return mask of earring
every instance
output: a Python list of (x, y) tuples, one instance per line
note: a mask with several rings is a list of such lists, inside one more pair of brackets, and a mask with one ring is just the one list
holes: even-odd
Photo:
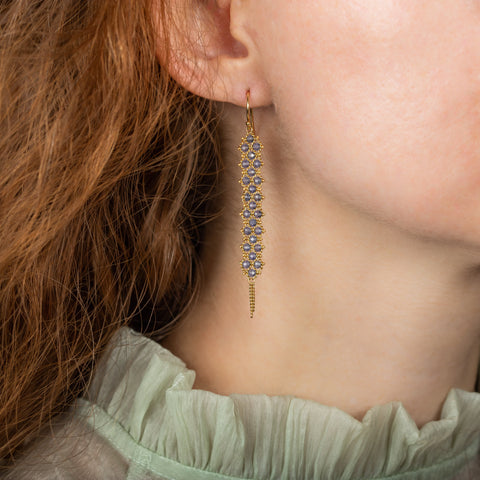
[(260, 169), (263, 165), (261, 154), (263, 146), (255, 132), (253, 113), (250, 107), (250, 90), (246, 91), (246, 135), (242, 138), (242, 142), (238, 148), (241, 153), (241, 160), (238, 165), (242, 168), (242, 177), (239, 181), (243, 188), (242, 198), (243, 208), (240, 214), (243, 220), (242, 232), (243, 236), (243, 242), (241, 246), (243, 257), (241, 264), (243, 274), (247, 276), (249, 281), (250, 316), (252, 319), (255, 308), (255, 280), (261, 272), (264, 265), (262, 254), (264, 247), (262, 243), (262, 236), (265, 232), (262, 223), (263, 212), (261, 208), (261, 203), (264, 198), (261, 188), (264, 180), (260, 173)]

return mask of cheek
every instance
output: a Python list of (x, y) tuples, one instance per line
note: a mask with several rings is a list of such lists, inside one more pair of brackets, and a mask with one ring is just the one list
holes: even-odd
[(347, 16), (336, 16), (334, 20), (322, 6), (317, 8), (315, 25), (306, 17), (298, 20), (304, 29), (291, 22), (286, 24), (286, 35), (302, 32), (298, 42), (269, 56), (275, 61), (266, 66), (271, 76), (277, 110), (278, 127), (284, 138), (290, 139), (289, 151), (295, 152), (295, 161), (317, 185), (358, 208), (417, 234), (480, 245), (480, 238), (480, 33), (476, 25), (469, 30), (463, 10), (459, 10), (457, 19), (441, 16), (446, 25), (434, 25), (425, 34), (425, 20), (419, 15), (395, 15), (390, 29), (383, 20), (380, 30), (369, 24), (354, 29)]

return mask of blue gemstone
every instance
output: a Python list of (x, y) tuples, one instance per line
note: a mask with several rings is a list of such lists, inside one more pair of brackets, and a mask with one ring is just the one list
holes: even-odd
[(245, 227), (244, 230), (244, 234), (248, 236), (249, 235), (251, 234), (252, 230), (250, 227)]
[(249, 208), (252, 210), (254, 210), (257, 206), (256, 202), (252, 201), (249, 204)]
[(256, 158), (256, 154), (253, 152), (249, 152), (247, 155), (247, 157), (251, 160), (255, 159)]
[(255, 244), (254, 249), (255, 252), (260, 252), (262, 249), (261, 245), (259, 244)]
[(249, 252), (251, 249), (251, 245), (247, 243), (246, 242), (243, 246), (243, 250), (247, 252)]
[(258, 202), (262, 200), (262, 198), (261, 194), (257, 193), (254, 196), (254, 200)]
[(249, 256), (249, 259), (253, 261), (254, 259), (255, 261), (257, 256), (255, 252), (250, 252), (248, 256)]
[(251, 214), (252, 213), (248, 210), (244, 210), (243, 213), (244, 218), (249, 218)]
[(248, 188), (248, 189), (251, 193), (255, 193), (257, 189), (255, 185), (250, 185)]
[(244, 197), (246, 202), (250, 201), (251, 197), (250, 193), (245, 193)]
[[(262, 183), (262, 179), (259, 177), (255, 177), (253, 180), (255, 185), (260, 185)], [(244, 179), (246, 178), (248, 177), (244, 177)], [(245, 184), (245, 181), (244, 182)]]
[(257, 272), (253, 269), (250, 269), (248, 272), (248, 276), (251, 277), (255, 277), (256, 273)]
[(252, 243), (256, 243), (257, 241), (257, 237), (253, 235), (249, 237), (249, 242)]
[(255, 227), (257, 224), (257, 220), (253, 218), (249, 220), (249, 224), (251, 227)]
[(250, 176), (254, 176), (256, 172), (257, 171), (253, 168), (249, 168), (247, 171), (247, 174)]
[(258, 151), (260, 150), (261, 146), (258, 142), (254, 142), (252, 146), (253, 150)]
[(254, 263), (254, 267), (258, 269), (261, 268), (262, 264), (260, 261), (255, 261)]
[[(262, 233), (262, 228), (260, 227), (255, 227), (254, 232), (257, 235), (261, 235)], [(247, 235), (249, 235), (248, 233)]]
[(256, 210), (254, 213), (254, 216), (257, 218), (261, 218), (263, 214), (264, 213), (260, 210)]
[[(246, 176), (244, 177), (243, 177), (242, 181), (244, 185), (246, 185), (250, 184), (250, 178)], [(259, 177), (254, 177), (257, 178)]]
[(249, 149), (249, 145), (247, 144), (242, 144), (241, 149), (243, 152), (247, 152)]
[(261, 167), (261, 163), (260, 160), (256, 159), (255, 159), (253, 163), (253, 165), (255, 168), (259, 168)]
[(248, 168), (250, 164), (249, 160), (245, 159), (243, 160), (242, 160), (241, 164), (243, 168)]
[(254, 136), (250, 134), (246, 137), (246, 141), (249, 143), (252, 143), (254, 140)]
[(242, 262), (242, 266), (244, 269), (248, 269), (250, 266), (250, 262), (247, 260), (246, 260)]

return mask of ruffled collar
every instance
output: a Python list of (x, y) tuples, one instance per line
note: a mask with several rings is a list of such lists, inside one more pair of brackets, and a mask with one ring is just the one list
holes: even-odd
[[(143, 462), (153, 471), (176, 478), (231, 479), (302, 479), (343, 480), (392, 478), (429, 479), (449, 478), (480, 452), (480, 393), (453, 389), (448, 394), (442, 408), (440, 419), (418, 427), (399, 401), (371, 407), (361, 422), (340, 409), (292, 396), (269, 396), (262, 394), (233, 394), (226, 396), (192, 388), (196, 374), (179, 358), (159, 344), (128, 327), (123, 327), (115, 335), (106, 354), (101, 358), (89, 389), (77, 406), (85, 412), (97, 411), (97, 420), (90, 418), (96, 429), (136, 462)], [(114, 425), (114, 431), (105, 427), (108, 422)]]

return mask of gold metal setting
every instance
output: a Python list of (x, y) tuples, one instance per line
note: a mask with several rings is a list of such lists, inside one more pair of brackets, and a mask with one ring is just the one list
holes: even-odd
[(237, 149), (241, 152), (241, 160), (238, 165), (242, 168), (242, 175), (239, 181), (243, 188), (242, 196), (243, 208), (239, 215), (243, 218), (242, 232), (243, 241), (240, 247), (243, 253), (243, 257), (240, 263), (243, 274), (247, 276), (249, 283), (250, 317), (252, 317), (255, 309), (255, 281), (265, 265), (262, 259), (264, 247), (262, 240), (265, 230), (262, 224), (263, 217), (262, 202), (264, 198), (262, 191), (262, 187), (264, 180), (261, 174), (261, 167), (263, 166), (262, 155), (263, 146), (255, 132), (253, 113), (250, 107), (250, 92), (249, 89), (246, 93), (246, 133)]

